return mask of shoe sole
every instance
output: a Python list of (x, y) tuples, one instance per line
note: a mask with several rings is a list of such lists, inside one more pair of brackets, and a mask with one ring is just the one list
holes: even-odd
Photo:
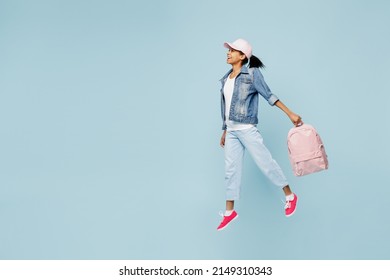
[(231, 223), (236, 219), (238, 218), (238, 214), (236, 217), (232, 219), (229, 223), (224, 226), (223, 228), (217, 229), (217, 231), (220, 231), (226, 229), (229, 225)]
[(290, 213), (292, 214), (286, 215), (287, 218), (292, 216), (295, 212), (295, 209), (294, 212)]

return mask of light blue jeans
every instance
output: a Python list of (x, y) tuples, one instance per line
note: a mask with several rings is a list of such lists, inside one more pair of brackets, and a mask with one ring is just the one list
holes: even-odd
[(273, 159), (271, 154), (264, 144), (262, 136), (256, 127), (247, 129), (232, 131), (227, 131), (225, 141), (225, 145), (224, 149), (225, 155), (225, 173), (226, 195), (226, 200), (237, 200), (240, 198), (241, 180), (243, 160), (245, 149), (248, 150), (256, 164), (265, 176), (275, 185), (282, 188), (288, 185), (287, 180), (278, 163)]

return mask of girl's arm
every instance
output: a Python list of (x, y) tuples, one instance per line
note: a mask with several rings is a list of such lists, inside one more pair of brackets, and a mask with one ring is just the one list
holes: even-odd
[(279, 108), (285, 113), (286, 113), (295, 126), (297, 126), (302, 122), (301, 117), (293, 112), (279, 100), (277, 101), (276, 101), (274, 105), (275, 105)]

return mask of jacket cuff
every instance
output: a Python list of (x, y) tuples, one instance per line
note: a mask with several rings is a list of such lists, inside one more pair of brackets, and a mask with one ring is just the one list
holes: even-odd
[(276, 95), (272, 94), (271, 94), (270, 98), (268, 100), (269, 105), (273, 106), (279, 99)]

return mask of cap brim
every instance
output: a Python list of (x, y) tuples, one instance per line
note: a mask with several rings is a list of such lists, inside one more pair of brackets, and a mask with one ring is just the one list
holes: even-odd
[(230, 49), (230, 48), (234, 49), (238, 50), (237, 49), (233, 44), (226, 42), (224, 43), (224, 47)]

